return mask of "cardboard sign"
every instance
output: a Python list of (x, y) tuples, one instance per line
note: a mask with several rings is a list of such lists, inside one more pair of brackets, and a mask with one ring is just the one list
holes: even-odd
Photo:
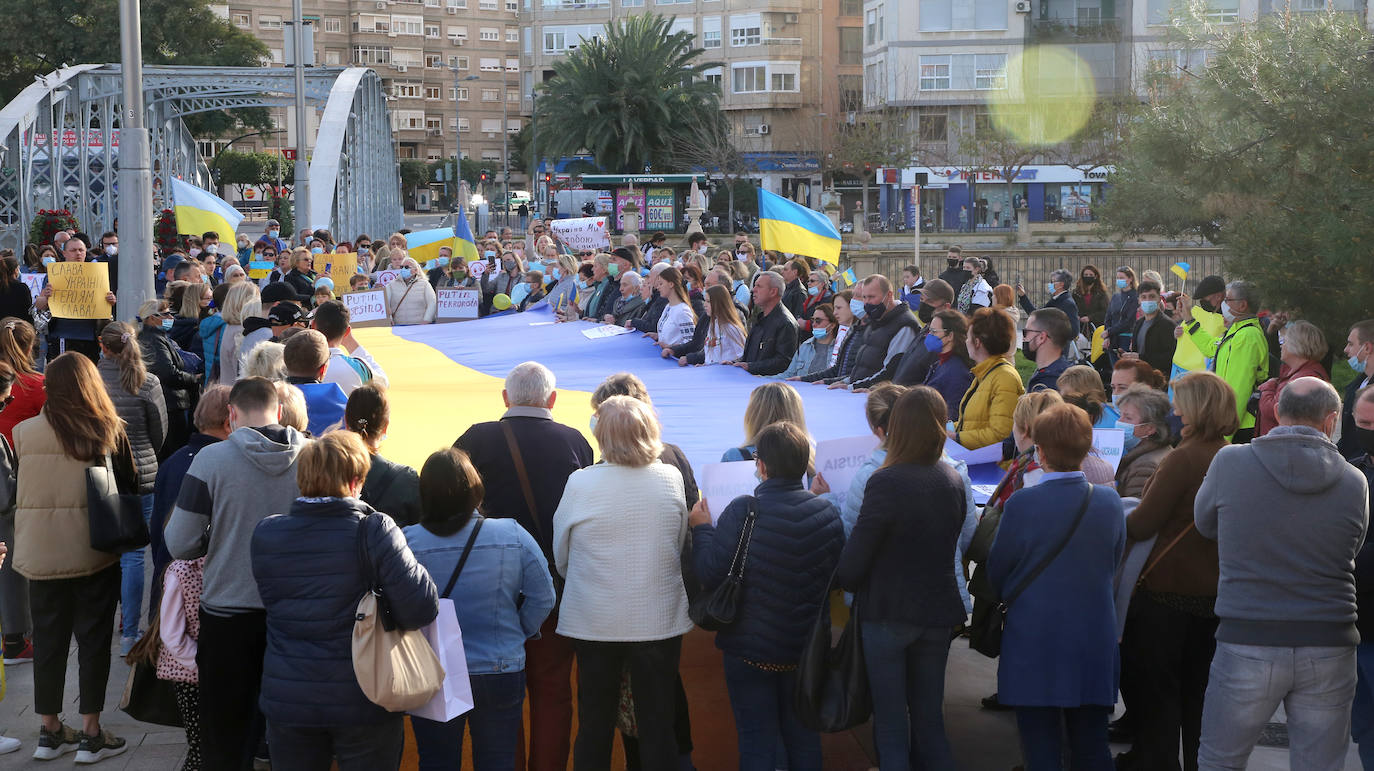
[(741, 495), (751, 495), (759, 482), (756, 476), (756, 464), (753, 460), (705, 464), (698, 479), (701, 496), (707, 501), (712, 524), (715, 525), (721, 514), (732, 500)]
[(392, 281), (409, 276), (409, 268), (402, 268), (400, 269), (389, 269), (378, 271), (374, 277), (374, 282), (377, 287), (384, 287)]
[(593, 340), (612, 337), (625, 334), (631, 331), (623, 327), (610, 324), (602, 324), (590, 329), (583, 330), (582, 334), (589, 339)]
[(358, 271), (358, 255), (354, 253), (336, 253), (331, 256), (332, 260), (328, 275), (333, 280), (336, 294), (347, 290), (350, 280)]
[(1093, 452), (1111, 465), (1114, 473), (1117, 469), (1123, 455), (1124, 439), (1124, 430), (1115, 428), (1093, 429)]
[(858, 470), (869, 457), (878, 443), (877, 437), (870, 433), (866, 435), (824, 441), (817, 443), (815, 451), (815, 468), (828, 484), (838, 506), (842, 508), (846, 499), (849, 488)]
[(270, 261), (249, 261), (247, 274), (249, 278), (258, 279), (267, 277), (275, 267), (275, 262)]
[(486, 262), (482, 260), (475, 260), (468, 263), (467, 268), (470, 274), (475, 278), (480, 278), (488, 270), (488, 266)]
[(72, 319), (110, 319), (112, 307), (105, 300), (109, 290), (108, 264), (87, 262), (57, 262), (49, 265), (47, 275), (53, 287), (53, 293), (49, 300), (49, 307), (54, 317)]
[(38, 273), (21, 273), (20, 277), (30, 290), (32, 296), (36, 298), (41, 292), (46, 282), (46, 274)]
[(441, 320), (464, 320), (477, 318), (481, 294), (480, 290), (471, 288), (444, 288), (437, 290), (437, 312), (436, 319)]
[(384, 293), (383, 289), (374, 289), (365, 291), (344, 293), (341, 298), (350, 311), (350, 322), (351, 326), (378, 325), (389, 323)]
[(606, 223), (606, 217), (584, 217), (556, 220), (550, 225), (555, 235), (574, 250), (598, 250), (609, 251), (611, 245)]

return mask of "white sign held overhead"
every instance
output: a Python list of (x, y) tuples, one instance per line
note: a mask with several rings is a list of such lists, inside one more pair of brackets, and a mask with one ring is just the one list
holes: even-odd
[(561, 240), (574, 250), (608, 250), (611, 245), (605, 216), (553, 220), (550, 227), (553, 233)]

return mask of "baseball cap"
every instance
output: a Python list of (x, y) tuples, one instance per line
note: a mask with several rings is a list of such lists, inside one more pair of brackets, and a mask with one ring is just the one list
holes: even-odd
[(276, 281), (268, 284), (261, 290), (260, 299), (262, 303), (278, 303), (286, 301), (300, 302), (304, 299), (287, 283), (280, 281)]
[(282, 303), (273, 307), (269, 312), (267, 318), (273, 326), (284, 326), (299, 323), (305, 320), (305, 314), (299, 306), (289, 303)]

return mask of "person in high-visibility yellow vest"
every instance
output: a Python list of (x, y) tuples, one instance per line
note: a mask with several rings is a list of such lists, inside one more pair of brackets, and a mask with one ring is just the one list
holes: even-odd
[[(1192, 307), (1192, 317), (1211, 338), (1220, 337), (1225, 329), (1225, 322), (1220, 312), (1220, 305), (1223, 300), (1226, 286), (1221, 276), (1209, 275), (1202, 280), (1194, 294), (1197, 303)], [(1207, 357), (1192, 341), (1191, 336), (1185, 335), (1179, 339), (1175, 352), (1172, 369), (1168, 374), (1170, 382), (1187, 372), (1207, 369)], [(1186, 320), (1184, 316), (1178, 315), (1177, 320)]]
[(1257, 316), (1260, 305), (1258, 291), (1254, 284), (1244, 281), (1234, 281), (1226, 285), (1221, 311), (1226, 328), (1220, 337), (1208, 333), (1195, 318), (1191, 299), (1185, 294), (1178, 299), (1181, 314), (1188, 320), (1177, 334), (1181, 337), (1187, 336), (1210, 361), (1209, 369), (1227, 381), (1236, 395), (1239, 429), (1231, 440), (1247, 443), (1254, 433), (1256, 414), (1249, 409), (1251, 397), (1258, 385), (1269, 378), (1269, 350), (1266, 338)]

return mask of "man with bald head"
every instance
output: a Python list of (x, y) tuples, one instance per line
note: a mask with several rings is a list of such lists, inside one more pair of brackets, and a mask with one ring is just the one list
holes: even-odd
[(1276, 410), (1279, 426), (1248, 444), (1223, 447), (1214, 458), (1194, 502), (1196, 531), (1217, 542), (1219, 575), (1215, 612), (1220, 621), (1203, 710), (1199, 769), (1244, 769), (1261, 730), (1281, 702), (1285, 705), (1290, 739), (1290, 764), (1292, 768), (1342, 769), (1350, 738), (1350, 710), (1356, 687), (1358, 630), (1354, 564), (1365, 538), (1369, 512), (1368, 483), (1361, 472), (1344, 461), (1331, 438), (1340, 420), (1341, 404), (1336, 390), (1324, 380), (1305, 376), (1289, 383), (1280, 393)]

